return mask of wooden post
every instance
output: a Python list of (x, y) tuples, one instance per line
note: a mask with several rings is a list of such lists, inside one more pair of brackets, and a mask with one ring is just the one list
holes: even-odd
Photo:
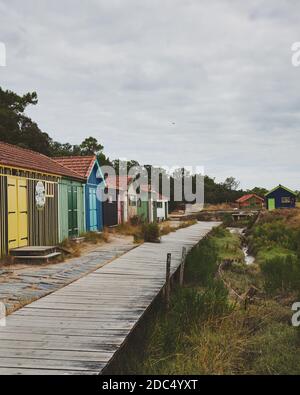
[(182, 249), (182, 253), (180, 269), (179, 280), (179, 285), (182, 286), (184, 281), (184, 270), (185, 266), (186, 252), (186, 247), (183, 247)]
[(166, 279), (165, 290), (166, 308), (169, 309), (170, 301), (170, 291), (171, 285), (170, 280), (171, 262), (171, 253), (169, 253), (167, 254), (166, 271)]

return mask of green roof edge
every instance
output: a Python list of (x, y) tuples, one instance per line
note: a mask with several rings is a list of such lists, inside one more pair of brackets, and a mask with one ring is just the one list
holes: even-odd
[(288, 188), (283, 186), (283, 185), (280, 184), (265, 194), (265, 196), (267, 196), (271, 193), (280, 188), (281, 188), (291, 193), (296, 196), (297, 196), (297, 193), (296, 193)]

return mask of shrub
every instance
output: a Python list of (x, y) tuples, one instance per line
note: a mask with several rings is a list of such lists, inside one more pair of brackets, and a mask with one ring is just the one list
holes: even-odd
[(142, 230), (142, 234), (144, 241), (149, 242), (159, 242), (160, 236), (160, 232), (158, 224), (155, 221), (154, 223), (144, 224), (143, 223)]
[(130, 218), (130, 223), (132, 226), (136, 226), (140, 225), (144, 223), (144, 221), (142, 217), (137, 215), (134, 215), (134, 216)]

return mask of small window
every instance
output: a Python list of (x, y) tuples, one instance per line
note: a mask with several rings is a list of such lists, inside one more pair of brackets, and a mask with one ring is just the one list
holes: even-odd
[(163, 208), (163, 202), (157, 202), (157, 208)]
[(289, 197), (282, 197), (281, 200), (282, 205), (283, 204), (287, 204), (291, 203), (291, 198)]
[(46, 197), (51, 198), (53, 198), (55, 193), (55, 184), (51, 182), (46, 182)]
[(129, 199), (129, 206), (135, 207), (137, 204), (135, 198), (136, 197), (130, 196)]

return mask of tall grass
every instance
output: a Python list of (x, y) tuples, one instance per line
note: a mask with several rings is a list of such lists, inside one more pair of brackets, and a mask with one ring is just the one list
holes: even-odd
[[(140, 337), (140, 342), (135, 342), (124, 357), (123, 361), (114, 373), (137, 374), (300, 374), (300, 354), (298, 350), (300, 343), (300, 333), (290, 326), (290, 306), (284, 306), (271, 299), (263, 299), (245, 309), (231, 302), (227, 290), (219, 279), (215, 276), (218, 264), (225, 256), (234, 258), (238, 257), (239, 243), (235, 236), (221, 228), (215, 230), (187, 255), (185, 287), (175, 289), (171, 297), (170, 309), (166, 312), (161, 306), (149, 320)], [(237, 283), (249, 273), (248, 283), (256, 276), (257, 270), (243, 269), (243, 263), (237, 263), (231, 267)]]
[[(257, 261), (261, 268), (262, 273), (264, 277), (265, 291), (270, 294), (277, 292), (284, 293), (300, 289), (300, 223), (297, 211), (289, 210), (283, 210), (273, 212), (275, 213), (265, 215), (257, 225), (253, 227), (248, 236), (249, 245), (251, 252), (257, 256)], [(297, 226), (294, 225), (299, 221)]]

